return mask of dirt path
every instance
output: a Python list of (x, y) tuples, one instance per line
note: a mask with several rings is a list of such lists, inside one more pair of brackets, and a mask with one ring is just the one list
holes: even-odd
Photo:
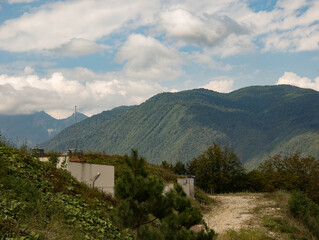
[(210, 228), (214, 229), (218, 233), (222, 233), (229, 229), (237, 230), (243, 228), (250, 226), (254, 226), (259, 224), (258, 219), (255, 215), (255, 209), (262, 205), (273, 205), (271, 202), (264, 200), (262, 194), (244, 194), (240, 195), (223, 195), (213, 196), (211, 197), (219, 202), (219, 204), (211, 209), (208, 213), (204, 214), (204, 219)]

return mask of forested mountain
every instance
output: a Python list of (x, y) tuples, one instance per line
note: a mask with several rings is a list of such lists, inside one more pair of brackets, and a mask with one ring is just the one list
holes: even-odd
[[(319, 157), (319, 92), (312, 90), (283, 85), (278, 86), (258, 86), (245, 88), (226, 94), (203, 89), (198, 89), (173, 93), (164, 93), (156, 95), (140, 105), (124, 110), (116, 116), (108, 111), (87, 119), (78, 125), (79, 137), (78, 145), (84, 150), (99, 151), (122, 154), (129, 153), (132, 148), (138, 149), (141, 155), (145, 156), (149, 162), (160, 163), (165, 160), (171, 162), (181, 161), (185, 162), (195, 157), (216, 141), (222, 144), (229, 144), (240, 157), (247, 167), (253, 167), (270, 155), (280, 153), (285, 155), (299, 151), (303, 154)], [(62, 151), (73, 146), (74, 137), (71, 126), (43, 145), (47, 150), (52, 149)]]
[[(48, 140), (50, 137), (54, 136), (63, 129), (75, 123), (74, 114), (67, 118), (59, 120), (52, 117), (43, 111), (28, 115), (0, 115), (0, 131), (3, 136), (8, 140), (18, 145), (26, 142), (30, 147)], [(77, 112), (77, 117), (78, 121), (84, 120), (88, 117), (83, 114)]]

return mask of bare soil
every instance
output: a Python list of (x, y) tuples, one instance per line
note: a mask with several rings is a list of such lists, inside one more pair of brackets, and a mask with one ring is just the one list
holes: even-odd
[(280, 211), (275, 207), (276, 203), (271, 200), (264, 197), (264, 194), (260, 193), (254, 193), (250, 194), (245, 193), (241, 194), (233, 194), (210, 196), (218, 202), (218, 204), (212, 207), (212, 209), (204, 214), (204, 219), (210, 228), (214, 229), (216, 233), (221, 233), (225, 232), (229, 229), (238, 230), (242, 228), (255, 227), (262, 227), (262, 220), (263, 216), (268, 215), (273, 215)]

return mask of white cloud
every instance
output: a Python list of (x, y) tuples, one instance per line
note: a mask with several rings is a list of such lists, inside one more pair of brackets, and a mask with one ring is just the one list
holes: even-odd
[(224, 93), (228, 93), (232, 91), (232, 89), (234, 81), (233, 79), (226, 77), (216, 77), (218, 78), (213, 78), (213, 80), (209, 82), (209, 83), (205, 85), (200, 87), (200, 88), (204, 88), (206, 89), (215, 91)]
[(318, 14), (319, 8), (319, 1), (309, 1), (303, 0), (297, 1), (285, 0), (277, 1), (277, 4), (274, 10), (270, 12), (262, 12), (251, 14), (251, 18), (248, 20), (250, 24), (255, 26), (255, 36), (263, 36), (262, 40), (264, 43), (263, 51), (281, 51), (285, 52), (287, 51), (294, 52), (311, 50), (315, 50), (319, 49), (319, 18)]
[(189, 12), (182, 9), (175, 9), (161, 13), (161, 25), (166, 31), (169, 37), (172, 37), (186, 42), (192, 44), (204, 46), (213, 46), (215, 43), (229, 35), (231, 33), (243, 34), (246, 30), (233, 20), (227, 16), (219, 17), (210, 17), (212, 16), (198, 17), (193, 15)]
[(153, 38), (144, 36), (139, 34), (131, 34), (127, 40), (120, 49), (116, 56), (117, 63), (125, 63), (125, 71), (128, 77), (138, 79), (163, 80), (169, 80), (177, 78), (181, 73), (180, 65), (182, 64), (178, 51), (170, 47), (164, 45), (159, 41)]
[(223, 64), (222, 62), (216, 61), (209, 55), (211, 54), (196, 52), (194, 52), (189, 55), (189, 59), (193, 62), (197, 62), (198, 63), (207, 65), (212, 69), (221, 69), (225, 71), (228, 71), (232, 69), (232, 66), (228, 64)]
[(148, 16), (148, 12), (157, 8), (156, 0), (152, 1), (147, 0), (135, 1), (120, 0), (116, 1), (84, 0), (78, 0), (76, 1), (62, 1), (46, 4), (37, 9), (25, 14), (19, 18), (8, 20), (0, 26), (0, 49), (15, 52), (21, 52), (35, 50), (48, 50), (58, 48), (75, 38), (80, 39), (85, 39), (89, 41), (95, 41), (125, 26), (130, 21), (136, 20), (142, 22), (147, 22), (143, 16)]
[(92, 41), (87, 40), (85, 39), (73, 38), (68, 42), (64, 44), (60, 47), (56, 49), (52, 50), (55, 52), (62, 55), (73, 56), (87, 55), (90, 54), (95, 53), (102, 50), (102, 49), (106, 48), (105, 46), (101, 46)]
[(30, 3), (35, 1), (39, 1), (37, 0), (8, 0), (9, 5), (10, 4), (21, 3)]
[(82, 83), (77, 81), (68, 79), (61, 73), (56, 72), (47, 78), (41, 78), (37, 75), (22, 75), (18, 76), (0, 75), (0, 97), (2, 101), (0, 105), (0, 114), (14, 114), (31, 113), (37, 111), (44, 110), (56, 117), (66, 117), (73, 111), (74, 105), (78, 106), (80, 111), (89, 115), (121, 105), (129, 105), (138, 104), (159, 92), (166, 90), (157, 83), (151, 83), (143, 80), (137, 81), (127, 80), (113, 77), (112, 79), (109, 75), (98, 74), (94, 74), (94, 80), (89, 82), (84, 82), (89, 75), (82, 74)]
[(32, 75), (30, 74), (34, 73), (34, 69), (29, 66), (28, 66), (24, 68), (24, 73), (27, 75)]
[(281, 84), (291, 85), (303, 88), (308, 88), (313, 89), (317, 91), (319, 91), (319, 77), (315, 78), (314, 81), (306, 77), (302, 77), (292, 72), (285, 72), (284, 75), (279, 78), (276, 84), (277, 85), (283, 85)]
[(212, 54), (214, 54), (223, 57), (227, 57), (238, 54), (252, 53), (256, 50), (256, 46), (252, 43), (252, 37), (247, 35), (240, 35), (230, 34), (226, 39), (215, 46), (210, 50)]

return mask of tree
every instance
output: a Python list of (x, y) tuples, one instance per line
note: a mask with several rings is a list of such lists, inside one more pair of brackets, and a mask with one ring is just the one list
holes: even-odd
[[(202, 218), (202, 215), (199, 209), (192, 207), (190, 199), (186, 198), (186, 195), (180, 185), (176, 184), (174, 190), (169, 192), (167, 196), (170, 201), (173, 210), (167, 217), (163, 218), (160, 230), (164, 236), (164, 240), (182, 240), (186, 239), (211, 240), (215, 234), (213, 230), (209, 230)], [(191, 227), (201, 223), (203, 223), (205, 227), (205, 232), (203, 229), (200, 233), (195, 233), (190, 230)]]
[(319, 201), (319, 161), (311, 156), (305, 157), (301, 157), (299, 153), (296, 153), (290, 156), (284, 157), (277, 155), (270, 158), (264, 162), (260, 164), (258, 169), (264, 176), (264, 183), (266, 191), (271, 191), (277, 189), (297, 190), (301, 191), (307, 195), (311, 199), (318, 203)]
[(169, 170), (174, 171), (174, 169), (173, 165), (165, 160), (163, 162), (162, 160), (161, 167), (163, 167), (165, 169)]
[(59, 158), (60, 154), (56, 152), (51, 151), (49, 155), (48, 161), (56, 167), (57, 167), (57, 166), (59, 162)]
[(188, 165), (188, 171), (192, 174), (196, 175), (196, 184), (205, 191), (213, 193), (230, 192), (239, 190), (241, 187), (240, 181), (245, 171), (239, 159), (232, 149), (227, 146), (226, 145), (223, 149), (219, 144), (215, 143), (211, 146), (204, 152), (196, 158), (193, 159)]
[(175, 173), (180, 175), (185, 174), (186, 174), (186, 169), (185, 164), (179, 161), (177, 162), (176, 163), (174, 167), (174, 171)]
[[(135, 239), (170, 239), (174, 240), (181, 239), (200, 239), (202, 240), (211, 239), (214, 234), (213, 230), (206, 232), (194, 233), (189, 230), (192, 225), (201, 223), (202, 217), (200, 210), (192, 207), (189, 199), (186, 198), (185, 194), (180, 186), (175, 186), (175, 189), (166, 194), (163, 194), (164, 186), (162, 179), (154, 176), (149, 176), (146, 171), (144, 158), (138, 156), (138, 152), (132, 149), (131, 157), (126, 156), (125, 159), (130, 170), (124, 172), (118, 179), (115, 186), (115, 196), (121, 201), (114, 212), (114, 216), (118, 223), (124, 227), (133, 229), (135, 232)], [(181, 238), (179, 231), (189, 238)]]

